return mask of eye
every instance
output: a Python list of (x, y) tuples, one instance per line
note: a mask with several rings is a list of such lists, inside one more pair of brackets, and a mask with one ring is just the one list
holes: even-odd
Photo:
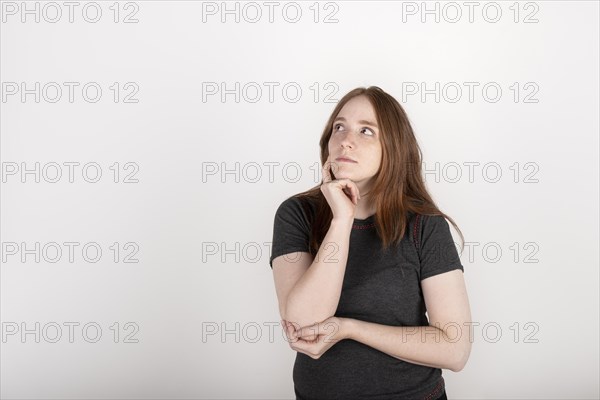
[(333, 131), (337, 131), (338, 129), (336, 128), (343, 126), (340, 124), (334, 124), (333, 129)]
[(375, 134), (371, 129), (367, 128), (363, 128), (362, 127), (361, 132), (364, 131), (368, 131), (369, 133), (369, 135), (374, 136)]

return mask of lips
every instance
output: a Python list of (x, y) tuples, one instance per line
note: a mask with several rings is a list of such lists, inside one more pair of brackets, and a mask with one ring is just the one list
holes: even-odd
[(340, 157), (336, 158), (336, 161), (340, 162), (344, 162), (357, 163), (356, 161), (348, 157), (347, 157), (343, 156), (345, 157)]

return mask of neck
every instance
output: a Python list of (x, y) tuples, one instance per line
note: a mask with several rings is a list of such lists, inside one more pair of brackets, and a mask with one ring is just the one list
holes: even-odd
[(357, 219), (365, 219), (374, 214), (375, 214), (376, 210), (375, 206), (369, 204), (369, 200), (368, 196), (362, 196), (360, 200), (359, 199), (357, 204), (354, 217)]

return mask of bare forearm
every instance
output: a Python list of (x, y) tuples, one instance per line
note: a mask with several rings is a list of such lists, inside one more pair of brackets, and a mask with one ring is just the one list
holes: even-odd
[(304, 326), (322, 321), (334, 314), (338, 307), (349, 250), (349, 241), (353, 220), (348, 218), (340, 220), (332, 220), (330, 227), (312, 264), (295, 285), (288, 296), (286, 307), (286, 319), (297, 326)]
[(470, 351), (470, 342), (468, 336), (463, 334), (456, 338), (450, 338), (443, 330), (433, 326), (390, 326), (348, 318), (345, 322), (347, 331), (347, 338), (357, 341), (374, 348), (396, 358), (415, 364), (437, 368), (449, 369), (456, 372), (460, 371), (463, 367)]

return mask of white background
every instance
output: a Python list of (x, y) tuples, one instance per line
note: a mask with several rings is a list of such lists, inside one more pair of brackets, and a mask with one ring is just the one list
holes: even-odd
[[(325, 102), (327, 93), (337, 100), (356, 86), (378, 85), (398, 99), (408, 114), (424, 154), (427, 185), (441, 209), (456, 220), (472, 250), (461, 253), (475, 326), (471, 358), (460, 373), (443, 370), (449, 399), (544, 399), (599, 398), (598, 301), (599, 4), (595, 1), (477, 2), (470, 23), (468, 6), (457, 2), (461, 17), (453, 23), (457, 8), (438, 1), (426, 3), (440, 15), (423, 15), (423, 3), (373, 2), (297, 3), (303, 14), (294, 24), (295, 6), (279, 2), (269, 23), (268, 7), (259, 1), (262, 17), (255, 22), (256, 8), (229, 1), (227, 8), (239, 10), (221, 19), (222, 3), (141, 1), (130, 3), (97, 2), (102, 14), (98, 23), (86, 22), (79, 2), (70, 24), (67, 5), (57, 2), (63, 17), (53, 24), (57, 8), (38, 2), (40, 21), (22, 11), (23, 3), (2, 2), (1, 49), (1, 153), (3, 177), (1, 196), (1, 322), (1, 397), (14, 399), (55, 398), (293, 398), (292, 368), (294, 356), (281, 331), (269, 255), (275, 209), (287, 197), (318, 184), (319, 139), (334, 102)], [(103, 255), (97, 263), (85, 261), (81, 249), (85, 243), (98, 243)], [(83, 99), (81, 87), (91, 81), (102, 87), (102, 95), (96, 103)], [(97, 162), (103, 174), (97, 184), (85, 181), (81, 166)], [(224, 97), (206, 94), (207, 81), (234, 90)], [(124, 263), (128, 241), (137, 244), (136, 263)], [(40, 249), (54, 241), (64, 251), (59, 261), (50, 263), (55, 248)], [(139, 167), (132, 183), (124, 183), (128, 161)], [(33, 169), (40, 164), (39, 183), (33, 174), (21, 176), (22, 167)], [(71, 263), (64, 242), (79, 242)], [(54, 162), (62, 167), (62, 179), (52, 184)], [(33, 91), (22, 99), (20, 89), (33, 89), (40, 82), (39, 103)], [(76, 82), (73, 103), (63, 82)], [(66, 162), (79, 162), (71, 183)], [(51, 81), (63, 89), (61, 99), (51, 103), (56, 94)], [(116, 81), (121, 96), (115, 104), (111, 87)], [(272, 103), (265, 82), (275, 82)], [(101, 338), (90, 344), (95, 335), (94, 325), (102, 328)], [(74, 323), (73, 342), (69, 340), (68, 322)], [(478, 163), (470, 180), (467, 164)], [(475, 84), (471, 102), (466, 81)], [(87, 7), (87, 19), (95, 17), (93, 5)], [(111, 165), (119, 162), (117, 184)], [(130, 103), (122, 99), (138, 87)], [(122, 22), (131, 13), (138, 23)], [(258, 85), (263, 95), (252, 103)], [(421, 83), (430, 93), (421, 99)], [(63, 335), (53, 343), (58, 325)], [(121, 248), (115, 263), (114, 243)], [(454, 102), (457, 86), (463, 95)]]

